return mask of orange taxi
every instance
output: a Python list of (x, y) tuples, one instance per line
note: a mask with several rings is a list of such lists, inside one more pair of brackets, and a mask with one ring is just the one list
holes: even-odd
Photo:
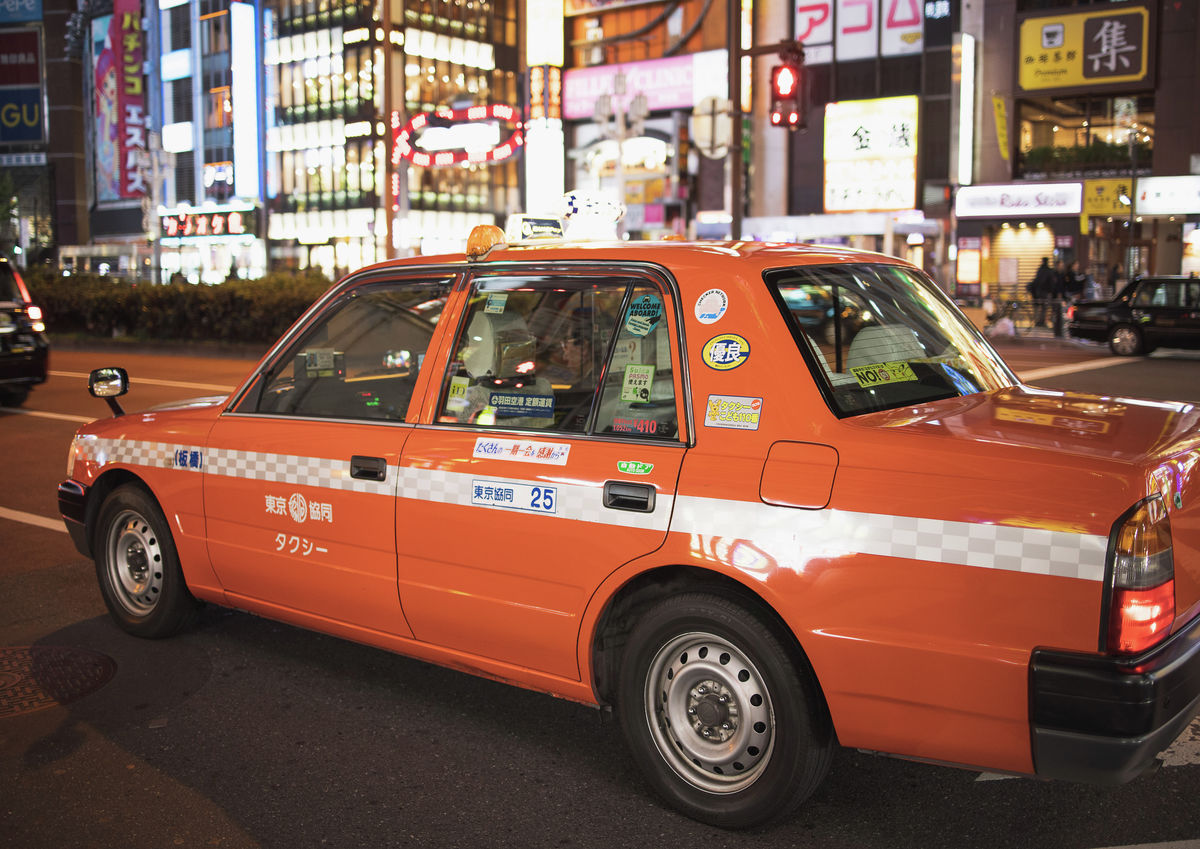
[(89, 385), (115, 412), (78, 430), (58, 503), (77, 548), (94, 560), (103, 597), (116, 622), (136, 636), (163, 637), (185, 626), (201, 601), (224, 605), (615, 711), (647, 783), (682, 813), (726, 828), (757, 825), (792, 812), (822, 780), (837, 745), (999, 772), (1116, 783), (1146, 771), (1200, 709), (1200, 412), (1194, 406), (1062, 393), (1024, 386), (957, 308), (917, 269), (895, 258), (831, 248), (751, 243), (503, 243), (495, 227), (474, 233), (466, 254), (383, 262), (348, 276), (310, 308), (231, 395), (127, 414), (116, 400), (131, 380), (119, 367), (96, 370)]

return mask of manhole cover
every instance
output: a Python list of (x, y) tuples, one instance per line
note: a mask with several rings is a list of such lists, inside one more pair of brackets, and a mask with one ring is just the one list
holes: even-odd
[(85, 649), (48, 646), (30, 647), (0, 647), (0, 718), (33, 712), (56, 705), (65, 705), (99, 689), (112, 678), (117, 666), (111, 657)]

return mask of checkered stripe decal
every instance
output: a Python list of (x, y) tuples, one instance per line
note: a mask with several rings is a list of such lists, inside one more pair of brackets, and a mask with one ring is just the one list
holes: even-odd
[[(111, 439), (86, 439), (76, 443), (80, 455), (101, 465), (115, 463), (202, 472), (279, 483), (309, 486), (364, 493), (391, 494), (394, 469), (390, 471), (388, 481), (380, 482), (355, 479), (350, 476), (350, 464), (345, 460), (208, 448), (204, 449), (194, 446)], [(199, 467), (179, 466), (176, 457), (181, 452), (198, 457)]]
[(1107, 541), (1104, 536), (1023, 527), (834, 510), (806, 511), (760, 504), (683, 496), (676, 498), (672, 531), (715, 537), (750, 540), (783, 567), (802, 570), (809, 559), (859, 553), (1095, 581), (1103, 580)]
[[(1103, 580), (1107, 540), (1105, 536), (1024, 527), (833, 510), (807, 511), (749, 502), (660, 494), (653, 514), (604, 509), (600, 487), (546, 481), (556, 492), (556, 518), (665, 531), (670, 520), (672, 531), (704, 537), (751, 541), (784, 568), (802, 569), (808, 559), (857, 553), (1096, 581)], [(79, 454), (99, 464), (116, 463), (203, 472), (272, 482), (357, 492), (391, 495), (394, 476), (399, 475), (399, 497), (487, 509), (504, 509), (472, 505), (472, 490), (479, 480), (502, 484), (517, 480), (470, 473), (390, 467), (387, 482), (353, 480), (348, 461), (126, 440), (82, 439), (76, 444)], [(201, 467), (184, 469), (176, 464), (180, 452), (201, 454)]]

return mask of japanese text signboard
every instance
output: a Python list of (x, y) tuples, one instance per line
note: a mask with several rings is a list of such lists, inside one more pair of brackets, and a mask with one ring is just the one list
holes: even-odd
[(1149, 81), (1152, 65), (1150, 53), (1151, 39), (1150, 10), (1142, 5), (1105, 4), (1094, 11), (1025, 18), (1020, 24), (1018, 71), (1018, 87), (1025, 91), (1093, 87)]
[(142, 10), (139, 0), (113, 0), (113, 15), (94, 18), (92, 25), (92, 36), (94, 81), (95, 159), (96, 198), (101, 202), (141, 197), (147, 193), (144, 174), (139, 164), (146, 147), (147, 116), (145, 100), (143, 66), (145, 35), (142, 29)]
[(923, 33), (925, 17), (932, 10), (934, 14), (949, 12), (951, 0), (809, 0), (795, 0), (795, 37), (805, 47), (805, 63), (811, 65), (827, 63), (833, 60), (842, 61), (920, 53), (923, 47)]
[(824, 149), (825, 166), (824, 207), (826, 212), (912, 210), (916, 201), (916, 160), (919, 104), (916, 95), (889, 98), (831, 103), (826, 105)]

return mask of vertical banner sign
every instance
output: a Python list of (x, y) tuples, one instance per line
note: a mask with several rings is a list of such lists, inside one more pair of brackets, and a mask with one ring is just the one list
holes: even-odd
[(1002, 95), (993, 93), (992, 97), (997, 140), (1001, 157), (1007, 163), (1010, 159), (1007, 108), (1005, 99)]
[(147, 117), (145, 103), (143, 65), (145, 39), (141, 24), (141, 0), (113, 0), (113, 15), (93, 19), (92, 38), (94, 68), (95, 150), (96, 197), (100, 203), (144, 196), (147, 190), (139, 163), (146, 148)]
[(45, 142), (40, 52), (41, 28), (0, 29), (0, 143), (29, 142)]

